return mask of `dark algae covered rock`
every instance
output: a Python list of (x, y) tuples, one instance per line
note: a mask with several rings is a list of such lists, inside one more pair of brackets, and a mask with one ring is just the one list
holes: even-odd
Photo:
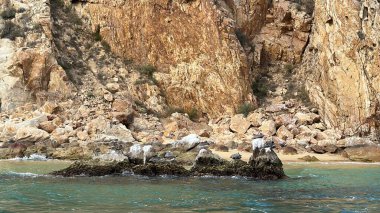
[(116, 175), (120, 175), (126, 172), (132, 174), (152, 177), (157, 176), (163, 176), (167, 175), (172, 176), (242, 176), (256, 179), (271, 180), (281, 179), (286, 177), (282, 167), (282, 163), (273, 150), (266, 148), (262, 149), (255, 149), (253, 155), (248, 163), (239, 159), (229, 161), (222, 159), (217, 155), (213, 154), (209, 149), (201, 149), (198, 154), (192, 167), (188, 169), (176, 161), (158, 160), (150, 161), (146, 163), (141, 163), (135, 164), (135, 161), (125, 160), (121, 162), (81, 162), (76, 162), (67, 168), (50, 174), (54, 175), (67, 177), (72, 176), (93, 176)]

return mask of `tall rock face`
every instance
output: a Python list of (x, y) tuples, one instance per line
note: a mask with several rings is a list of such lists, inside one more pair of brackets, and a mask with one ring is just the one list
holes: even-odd
[(304, 75), (309, 93), (313, 102), (317, 104), (326, 123), (331, 126), (340, 129), (347, 135), (359, 134), (376, 137), (379, 128), (380, 98), (380, 59), (379, 52), (380, 38), (379, 34), (380, 26), (380, 3), (376, 0), (353, 1), (349, 0), (333, 0), (329, 1), (321, 0), (316, 0), (314, 27), (309, 47), (306, 51), (303, 66)]
[(0, 0), (0, 65), (0, 109), (4, 111), (11, 110), (26, 103), (33, 101), (37, 98), (41, 101), (54, 98), (63, 98), (71, 93), (71, 87), (64, 70), (58, 64), (54, 55), (54, 46), (52, 43), (52, 31), (50, 15), (50, 7), (48, 1), (34, 0), (28, 1)]
[(311, 29), (312, 19), (312, 3), (309, 3), (310, 0), (304, 0), (300, 4), (285, 0), (280, 0), (272, 2), (269, 5), (268, 1), (261, 1), (257, 0), (257, 5), (252, 7), (254, 9), (252, 14), (261, 14), (255, 16), (253, 20), (255, 24), (249, 24), (245, 23), (243, 26), (244, 29), (250, 26), (254, 26), (255, 31), (245, 29), (246, 34), (252, 39), (252, 43), (254, 46), (255, 52), (253, 61), (259, 66), (266, 66), (270, 64), (281, 63), (297, 64), (301, 62), (304, 51), (306, 47)]
[(163, 90), (170, 105), (188, 110), (195, 109), (203, 113), (207, 113), (213, 116), (234, 113), (238, 106), (246, 101), (254, 103), (253, 98), (250, 92), (250, 65), (247, 57), (235, 33), (237, 28), (233, 13), (229, 5), (224, 1), (200, 0), (185, 1), (175, 0), (152, 0), (144, 1), (140, 0), (120, 1), (82, 0), (80, 4), (76, 4), (76, 9), (82, 16), (84, 20), (88, 20), (94, 30), (99, 27), (101, 36), (111, 47), (113, 52), (142, 64), (153, 64), (158, 70), (154, 76)]

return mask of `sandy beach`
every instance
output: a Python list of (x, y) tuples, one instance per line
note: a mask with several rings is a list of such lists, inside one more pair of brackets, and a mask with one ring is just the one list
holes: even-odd
[[(334, 154), (321, 154), (307, 153), (307, 152), (294, 155), (285, 155), (280, 152), (280, 153), (276, 152), (281, 161), (286, 162), (305, 162), (304, 160), (298, 159), (308, 155), (310, 156), (314, 156), (322, 162), (341, 162), (350, 161), (350, 160), (338, 154), (332, 155)], [(231, 155), (236, 153), (239, 151), (235, 150), (230, 150), (229, 152), (225, 152), (213, 150), (212, 149), (213, 153), (214, 153), (218, 155), (224, 159), (229, 160)], [(247, 161), (248, 161), (252, 153), (248, 152), (239, 152), (242, 156), (242, 160)]]

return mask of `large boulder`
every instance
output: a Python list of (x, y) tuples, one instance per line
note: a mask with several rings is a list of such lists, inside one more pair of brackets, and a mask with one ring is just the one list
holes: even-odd
[(251, 122), (246, 119), (243, 114), (238, 114), (234, 116), (231, 119), (230, 129), (234, 132), (241, 134), (245, 134), (250, 127), (251, 126)]
[(50, 135), (46, 131), (33, 127), (24, 127), (19, 129), (18, 129), (14, 138), (15, 141), (21, 143), (31, 143), (33, 144), (39, 141), (43, 141), (49, 139)]
[(199, 145), (201, 141), (198, 135), (194, 134), (190, 134), (182, 138), (181, 140), (173, 142), (172, 145), (173, 149), (178, 150), (184, 152), (185, 152), (189, 151), (193, 149)]
[(360, 145), (362, 146), (357, 146), (346, 148), (345, 151), (346, 154), (349, 159), (355, 161), (374, 162), (380, 162), (380, 146), (378, 145)]

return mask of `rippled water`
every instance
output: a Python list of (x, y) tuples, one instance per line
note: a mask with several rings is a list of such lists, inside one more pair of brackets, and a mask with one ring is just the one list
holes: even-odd
[(286, 180), (278, 181), (256, 181), (239, 178), (214, 178), (210, 177), (194, 178), (184, 178), (164, 177), (156, 178), (134, 177), (93, 177), (60, 178), (43, 175), (51, 171), (65, 167), (69, 163), (50, 161), (46, 162), (0, 161), (0, 212), (65, 212), (69, 211), (80, 212), (204, 212), (208, 211), (225, 212), (229, 211), (234, 212), (380, 212), (380, 165), (356, 164), (323, 164), (319, 163), (305, 164), (286, 164), (286, 172), (291, 178)]

